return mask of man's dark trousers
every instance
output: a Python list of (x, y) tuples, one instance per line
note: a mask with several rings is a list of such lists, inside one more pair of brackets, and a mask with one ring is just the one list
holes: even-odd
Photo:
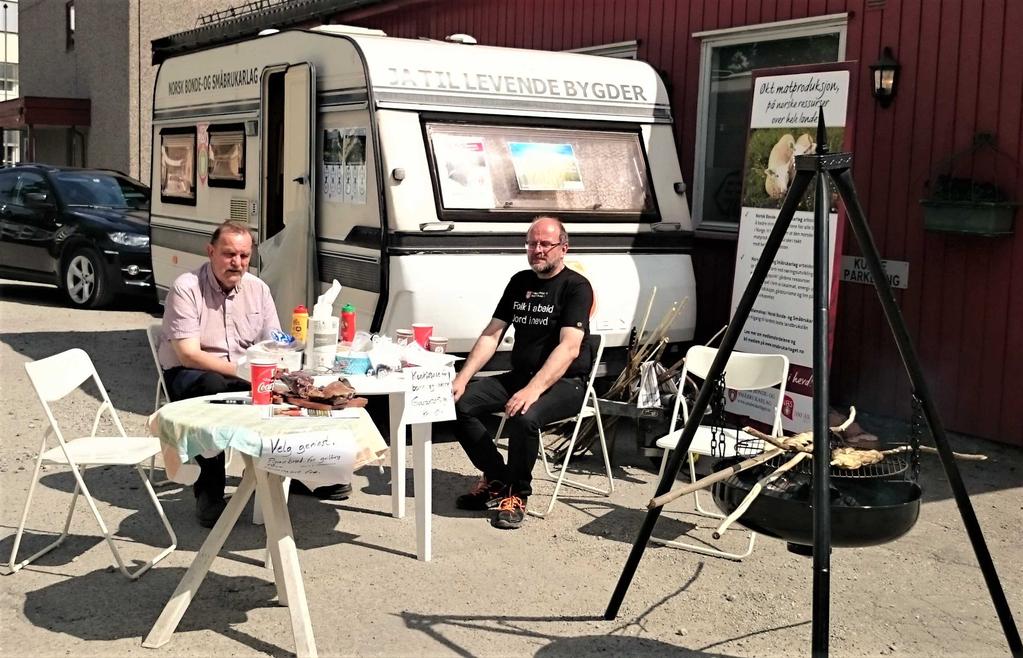
[(532, 471), (538, 456), (539, 444), (538, 430), (546, 424), (575, 415), (582, 406), (586, 386), (581, 378), (570, 377), (560, 379), (538, 398), (526, 413), (515, 414), (507, 419), (504, 432), (509, 441), (507, 466), (481, 419), (486, 416), (503, 410), (509, 398), (528, 384), (533, 374), (511, 371), (500, 375), (473, 380), (456, 404), (456, 437), (473, 464), (490, 480), (498, 480), (510, 486), (515, 495), (526, 497), (531, 494)]
[[(164, 370), (164, 377), (170, 400), (175, 401), (227, 392), (251, 391), (250, 383), (240, 378), (198, 369), (176, 367)], [(193, 491), (196, 496), (203, 492), (207, 492), (215, 499), (223, 499), (226, 478), (225, 465), (225, 456), (223, 451), (215, 457), (207, 458), (198, 455), (195, 459), (200, 468), (200, 474), (193, 486)]]

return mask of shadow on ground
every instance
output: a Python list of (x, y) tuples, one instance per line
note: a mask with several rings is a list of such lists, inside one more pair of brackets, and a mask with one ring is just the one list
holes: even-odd
[[(108, 641), (137, 638), (140, 644), (155, 622), (159, 613), (184, 575), (184, 568), (160, 568), (148, 572), (140, 582), (132, 582), (117, 572), (98, 570), (26, 593), (24, 615), (31, 623), (52, 632), (65, 634), (87, 641)], [(250, 610), (277, 606), (275, 584), (265, 579), (246, 576), (225, 576), (210, 571), (178, 627), (177, 633), (209, 629), (233, 639), (259, 653), (287, 655), (287, 651), (237, 630), (236, 626), (246, 621)], [(223, 605), (223, 596), (231, 596), (231, 606)], [(290, 651), (291, 637), (281, 638)]]
[(499, 646), (502, 636), (528, 637), (546, 643), (533, 655), (539, 658), (554, 658), (595, 655), (654, 656), (674, 655), (689, 658), (726, 655), (719, 652), (709, 652), (640, 636), (644, 631), (644, 620), (652, 612), (688, 590), (700, 577), (704, 567), (700, 562), (688, 580), (677, 589), (652, 605), (634, 619), (608, 621), (597, 615), (567, 615), (546, 617), (511, 615), (445, 615), (405, 612), (400, 614), (408, 628), (421, 632), (452, 653), (466, 657), (474, 655), (469, 649), (458, 644), (453, 637), (465, 630), (491, 635), (492, 646)]

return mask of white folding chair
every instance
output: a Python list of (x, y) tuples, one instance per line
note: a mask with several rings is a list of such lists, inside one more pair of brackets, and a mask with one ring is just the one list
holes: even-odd
[[(128, 437), (89, 357), (83, 350), (75, 348), (37, 361), (26, 363), (25, 368), (50, 425), (43, 436), (25, 506), (12, 549), (9, 566), (13, 573), (55, 548), (66, 539), (79, 494), (82, 493), (98, 524), (121, 572), (130, 579), (135, 580), (176, 548), (176, 536), (149, 481), (142, 469), (142, 464), (160, 451), (159, 439), (152, 437)], [(127, 569), (108, 529), (82, 476), (85, 467), (93, 465), (121, 465), (134, 466), (171, 540), (171, 544), (133, 572)], [(44, 463), (68, 466), (74, 475), (76, 485), (61, 535), (53, 542), (21, 562), (15, 562), (41, 467)], [(96, 413), (91, 434), (87, 437), (66, 440), (49, 404), (65, 398), (91, 378), (102, 400)], [(107, 410), (119, 436), (96, 436), (103, 411)], [(47, 450), (47, 438), (51, 433), (56, 437), (58, 445)]]
[[(553, 473), (542, 442), (542, 427), (539, 432), (540, 444), (539, 450), (544, 469), (549, 478), (556, 481), (555, 487), (546, 511), (542, 513), (531, 510), (527, 513), (542, 518), (549, 514), (553, 508), (563, 484), (606, 496), (610, 496), (614, 489), (614, 485), (607, 445), (598, 405), (598, 399), (593, 386), (604, 348), (605, 336), (595, 333), (590, 335), (584, 349), (590, 349), (592, 360), (592, 367), (588, 378), (582, 406), (577, 413), (549, 424), (562, 423), (568, 421), (574, 424), (573, 430), (559, 474)], [(609, 487), (603, 489), (565, 477), (583, 421), (588, 418), (593, 418), (597, 429)], [(501, 438), (506, 419), (505, 415), (501, 413), (501, 420), (495, 437), (495, 441)]]
[(154, 413), (159, 410), (163, 403), (170, 402), (169, 396), (161, 365), (159, 361), (158, 352), (159, 342), (162, 330), (162, 324), (152, 324), (147, 329), (147, 336), (157, 374), (156, 389), (154, 403)]
[[(154, 403), (154, 414), (165, 403), (170, 403), (169, 395), (158, 355), (159, 343), (162, 331), (162, 324), (152, 324), (147, 329), (147, 336), (157, 374), (156, 392)], [(237, 457), (233, 449), (228, 449), (225, 459), (225, 470), (228, 474), (240, 477), (244, 468), (241, 459)], [(149, 466), (148, 473), (151, 482), (155, 465), (155, 456)], [(159, 486), (167, 484), (171, 481), (166, 479), (153, 483)]]
[[(724, 384), (727, 389), (742, 391), (771, 389), (776, 399), (773, 408), (772, 436), (782, 436), (781, 412), (788, 375), (789, 363), (786, 356), (779, 354), (760, 354), (732, 352), (725, 367)], [(740, 453), (738, 446), (762, 453), (763, 441), (739, 429), (701, 425), (696, 431), (687, 456), (691, 481), (697, 481), (694, 454), (717, 457), (730, 457)], [(683, 426), (689, 420), (689, 409), (681, 390), (676, 398), (668, 434), (658, 439), (655, 445), (664, 450), (658, 477), (663, 476), (670, 450), (675, 450), (684, 428), (677, 426), (680, 409)], [(718, 350), (704, 346), (692, 346), (687, 353), (680, 381), (685, 382), (687, 375), (705, 379)], [(744, 552), (735, 553), (677, 541), (651, 539), (653, 543), (691, 550), (703, 554), (739, 560), (751, 554), (757, 535), (749, 530), (749, 540)], [(726, 518), (722, 514), (702, 507), (698, 491), (693, 493), (697, 515), (713, 518)]]
[[(152, 324), (147, 329), (147, 336), (157, 375), (156, 388), (154, 403), (154, 413), (156, 413), (163, 404), (171, 402), (158, 355), (159, 342), (162, 330), (162, 324)], [(150, 461), (148, 468), (148, 479), (153, 482), (153, 473), (155, 469), (155, 455)], [(158, 486), (168, 484), (171, 480), (166, 479), (153, 483)]]

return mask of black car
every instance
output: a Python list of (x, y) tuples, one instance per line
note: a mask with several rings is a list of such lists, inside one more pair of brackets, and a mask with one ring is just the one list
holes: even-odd
[(43, 165), (21, 165), (0, 169), (0, 277), (26, 281), (58, 284), (72, 306), (92, 308), (104, 305), (118, 293), (154, 294), (150, 249), (149, 222), (150, 188), (118, 172)]

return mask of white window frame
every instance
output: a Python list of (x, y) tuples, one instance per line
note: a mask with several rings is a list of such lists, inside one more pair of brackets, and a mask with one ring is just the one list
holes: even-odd
[(609, 57), (614, 58), (635, 60), (637, 57), (639, 44), (637, 40), (625, 41), (566, 50), (565, 52)]
[(789, 39), (837, 32), (839, 36), (837, 61), (844, 61), (846, 55), (847, 33), (849, 13), (840, 13), (830, 15), (693, 33), (692, 37), (701, 39), (700, 70), (693, 183), (693, 215), (694, 224), (698, 230), (719, 233), (738, 233), (738, 222), (703, 221), (704, 183), (704, 164), (706, 157), (707, 135), (711, 79), (710, 65), (714, 48), (753, 42)]

